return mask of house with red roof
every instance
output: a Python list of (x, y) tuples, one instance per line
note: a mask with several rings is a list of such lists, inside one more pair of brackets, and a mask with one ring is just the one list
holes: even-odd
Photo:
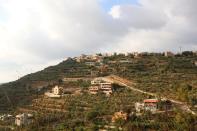
[(144, 103), (138, 103), (140, 102), (135, 103), (135, 107), (137, 112), (140, 112), (144, 110), (144, 111), (148, 111), (155, 112), (158, 110), (158, 101), (159, 103), (158, 99), (146, 99), (142, 102)]
[(144, 110), (154, 112), (156, 112), (158, 108), (158, 101), (159, 103), (158, 99), (145, 99), (144, 102)]

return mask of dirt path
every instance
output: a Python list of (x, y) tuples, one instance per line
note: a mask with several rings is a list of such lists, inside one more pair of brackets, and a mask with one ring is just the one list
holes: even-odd
[[(134, 91), (135, 91), (145, 94), (152, 96), (158, 97), (157, 96), (157, 94), (141, 90), (133, 87), (136, 84), (132, 82), (117, 76), (113, 75), (109, 76), (102, 78), (107, 81), (119, 84), (128, 88)], [(194, 115), (196, 115), (196, 113), (190, 109), (188, 105), (186, 103), (179, 101), (169, 98), (165, 97), (161, 97), (162, 98), (160, 99), (169, 100), (173, 103), (177, 105), (180, 109), (186, 112), (190, 113)]]

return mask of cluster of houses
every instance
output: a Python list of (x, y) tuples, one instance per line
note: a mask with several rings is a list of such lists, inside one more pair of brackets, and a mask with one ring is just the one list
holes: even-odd
[[(103, 78), (95, 78), (95, 79), (91, 81), (91, 85), (89, 88), (89, 93), (92, 94), (96, 94), (100, 92), (101, 92), (107, 95), (108, 96), (113, 93), (113, 90), (112, 83), (108, 81)], [(135, 105), (136, 113), (140, 113), (139, 114), (144, 111), (149, 111), (153, 113), (155, 113), (159, 110), (158, 106), (159, 100), (157, 99), (144, 99), (143, 102), (139, 102), (135, 103)], [(15, 125), (20, 126), (28, 125), (32, 123), (34, 120), (34, 116), (31, 114), (24, 113), (16, 115), (15, 120)], [(63, 88), (59, 86), (54, 86), (56, 87), (52, 88), (51, 92), (49, 92), (45, 93), (46, 96), (51, 97), (61, 97), (64, 93), (64, 92)], [(128, 113), (122, 112), (124, 111), (118, 111), (120, 112), (115, 112), (111, 119), (112, 123), (113, 123), (120, 119), (125, 120), (129, 119), (128, 118)], [(0, 116), (0, 119), (5, 119), (6, 116)], [(12, 115), (7, 115), (7, 117), (12, 117)]]
[[(155, 113), (162, 113), (162, 110), (169, 111), (172, 109), (172, 105), (171, 101), (167, 100), (164, 100), (160, 101), (157, 99), (144, 99), (143, 102), (139, 103), (141, 102), (136, 102), (135, 104), (135, 108), (136, 112), (138, 115), (145, 111), (149, 111), (154, 114)], [(117, 112), (116, 111), (112, 117), (112, 121), (111, 119), (112, 123), (113, 123), (120, 119), (125, 120), (127, 120), (129, 115), (128, 113), (121, 111)], [(160, 109), (158, 105), (159, 103), (160, 102), (164, 102), (164, 105), (162, 105), (166, 108)]]
[(4, 115), (0, 115), (0, 121), (5, 121), (13, 118), (13, 115), (7, 114), (2, 114)]
[[(149, 111), (153, 113), (156, 113), (158, 110), (158, 104), (159, 100), (157, 99), (145, 99), (142, 103), (137, 102), (135, 105), (136, 113), (141, 113), (143, 111)], [(16, 115), (15, 120), (15, 125), (20, 126), (28, 125), (34, 122), (34, 117), (32, 114), (24, 113), (23, 113), (21, 114)], [(112, 123), (113, 123), (120, 119), (125, 120), (129, 119), (128, 118), (128, 114), (122, 111), (118, 111), (120, 112), (115, 112), (111, 119)], [(104, 87), (104, 93), (106, 93), (108, 95), (112, 93), (112, 89), (109, 86), (105, 86), (107, 87)], [(0, 115), (0, 120), (3, 120), (7, 118), (8, 117), (15, 118), (11, 115), (2, 115), (1, 117)], [(92, 82), (93, 86), (95, 84), (100, 84), (104, 82), (98, 79), (93, 81)], [(89, 92), (93, 94), (99, 93), (98, 92), (92, 91)], [(54, 90), (54, 92), (58, 94), (59, 92), (58, 90)], [(108, 85), (107, 83), (106, 85)], [(57, 87), (56, 89), (58, 89)], [(106, 89), (108, 90), (105, 90)], [(108, 92), (105, 92), (106, 91)]]
[[(167, 52), (158, 53), (140, 52), (122, 53), (112, 53), (100, 54), (88, 55), (84, 55), (84, 54), (78, 57), (71, 58), (74, 60), (78, 62), (86, 64), (88, 66), (92, 67), (92, 66), (97, 68), (97, 70), (93, 71), (92, 70), (88, 68), (86, 72), (85, 70), (84, 73), (87, 73), (87, 76), (95, 77), (101, 74), (112, 73), (113, 73), (114, 69), (115, 68), (112, 68), (108, 65), (119, 64), (135, 64), (136, 60), (137, 62), (138, 57), (139, 59), (146, 56), (163, 56), (167, 58), (170, 57), (178, 56), (186, 54), (188, 54), (184, 52), (180, 53), (174, 53), (170, 51), (165, 51)], [(116, 56), (120, 55), (125, 57), (121, 57), (121, 59), (120, 60), (112, 59), (104, 59), (107, 57)], [(192, 64), (195, 66), (197, 66), (197, 61), (192, 61)], [(197, 53), (195, 52), (192, 53), (197, 56)], [(133, 59), (134, 58), (136, 59)]]
[(0, 121), (12, 122), (11, 123), (13, 122), (14, 123), (15, 123), (16, 126), (22, 126), (31, 124), (33, 122), (34, 118), (33, 114), (23, 113), (21, 114), (19, 114), (14, 117), (13, 115), (7, 114), (0, 115)]
[(81, 56), (73, 58), (78, 62), (84, 62), (88, 65), (93, 66), (91, 65), (95, 65), (95, 63), (102, 63), (103, 59), (103, 56), (101, 55), (96, 55), (98, 54), (92, 55), (88, 55), (82, 54)]
[(97, 78), (91, 81), (91, 86), (89, 88), (89, 93), (92, 94), (96, 94), (100, 92), (101, 92), (107, 95), (108, 96), (112, 94), (113, 92), (112, 83), (110, 82), (108, 82), (104, 80), (101, 78)]
[(159, 106), (158, 107), (159, 102), (162, 102), (162, 107), (160, 107), (161, 108), (164, 110), (168, 111), (172, 109), (172, 105), (171, 101), (167, 100), (163, 100), (159, 101), (158, 99), (146, 99), (142, 102), (136, 102), (135, 104), (135, 108), (137, 113), (140, 113), (144, 111), (149, 111), (153, 113), (155, 113), (159, 110)]
[(142, 52), (141, 53), (135, 52), (130, 54), (134, 56), (134, 58), (139, 58), (143, 56), (159, 56), (172, 57), (176, 55), (174, 53), (170, 51), (165, 51), (167, 52), (160, 53), (156, 53)]
[[(185, 53), (184, 52), (180, 52), (176, 54), (170, 51), (166, 51), (162, 53), (157, 53), (141, 52), (135, 52), (119, 53), (116, 52), (112, 53), (104, 53), (89, 55), (82, 54), (81, 56), (73, 58), (78, 62), (87, 61), (93, 62), (92, 61), (100, 63), (101, 62), (102, 62), (104, 57), (110, 57), (116, 55), (122, 55), (127, 56), (131, 55), (135, 57), (136, 58), (143, 56), (148, 56), (155, 55), (153, 56), (159, 55), (161, 56), (172, 57), (178, 54), (180, 55)], [(197, 56), (197, 51), (191, 51), (192, 54)], [(185, 52), (187, 52), (186, 50)], [(90, 64), (92, 64), (91, 62)]]
[[(136, 113), (141, 113), (143, 111), (149, 111), (153, 113), (156, 113), (158, 110), (158, 104), (159, 100), (157, 99), (144, 99), (142, 103), (138, 102), (135, 103), (135, 107)], [(120, 112), (115, 112), (113, 116), (112, 115), (112, 120), (113, 124), (116, 120), (120, 119), (127, 120), (128, 116), (128, 114), (122, 111), (118, 111)]]
[[(87, 55), (82, 54), (82, 55), (78, 57), (74, 57), (74, 61), (75, 60), (78, 62), (85, 62), (85, 64), (91, 66), (95, 66), (98, 62), (98, 64), (102, 64), (103, 62), (103, 58), (106, 57), (110, 57), (116, 54), (117, 55), (121, 55), (119, 54), (126, 56), (127, 56), (131, 53), (123, 53), (125, 54), (121, 53), (120, 54), (114, 53), (105, 53), (101, 54)], [(121, 60), (120, 63), (129, 63), (132, 61), (126, 60)]]

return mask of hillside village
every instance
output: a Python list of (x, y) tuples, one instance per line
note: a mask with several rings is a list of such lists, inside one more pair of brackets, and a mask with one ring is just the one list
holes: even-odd
[(193, 131), (197, 130), (197, 52), (187, 51), (175, 54), (169, 51), (161, 53), (138, 52), (130, 53), (109, 53), (89, 55), (82, 55), (78, 57), (69, 58), (57, 65), (49, 67), (39, 72), (27, 75), (14, 82), (0, 85), (0, 129), (13, 130), (45, 130), (49, 131), (56, 130), (84, 130), (115, 131), (120, 130), (137, 131), (146, 130), (150, 131), (163, 130), (189, 130)]

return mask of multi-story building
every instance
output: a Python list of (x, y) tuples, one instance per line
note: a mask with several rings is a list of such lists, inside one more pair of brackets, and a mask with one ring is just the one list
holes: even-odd
[(154, 113), (155, 112), (157, 111), (158, 107), (158, 101), (159, 103), (158, 99), (146, 99), (142, 102), (144, 103), (138, 103), (140, 102), (135, 103), (135, 106), (136, 112), (146, 111), (150, 111)]
[(63, 93), (63, 88), (58, 86), (56, 86), (52, 89), (52, 93), (55, 95), (62, 95)]
[(108, 82), (105, 81), (100, 78), (96, 78), (98, 79), (93, 79), (95, 80), (91, 81), (91, 86), (89, 88), (89, 92), (92, 94), (97, 94), (99, 92), (106, 93), (104, 94), (108, 95), (112, 94), (113, 90), (112, 87), (112, 83)]
[(97, 86), (91, 86), (89, 89), (90, 94), (97, 94), (99, 91), (99, 87)]
[[(73, 58), (78, 62), (90, 62), (98, 63), (102, 63), (103, 59), (103, 57), (96, 54), (94, 55), (86, 55), (82, 54), (81, 56)], [(88, 64), (90, 63), (86, 63)]]
[(100, 83), (100, 90), (107, 95), (108, 95), (112, 94), (113, 90), (112, 92), (112, 84), (108, 82), (104, 82)]
[(157, 104), (158, 106), (158, 99), (145, 99), (144, 102), (144, 110), (154, 112), (156, 112), (158, 108)]

